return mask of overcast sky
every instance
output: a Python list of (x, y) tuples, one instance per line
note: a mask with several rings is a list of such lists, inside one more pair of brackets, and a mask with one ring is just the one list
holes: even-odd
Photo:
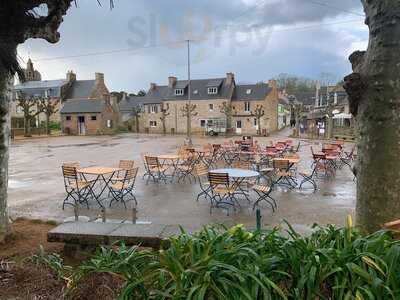
[(368, 31), (363, 20), (363, 13), (360, 0), (198, 0), (115, 0), (115, 8), (110, 11), (107, 0), (102, 0), (103, 6), (99, 7), (94, 0), (78, 0), (78, 7), (71, 7), (60, 29), (61, 41), (54, 45), (41, 40), (29, 40), (18, 48), (22, 64), (30, 57), (44, 80), (64, 78), (67, 70), (73, 70), (79, 79), (92, 79), (95, 72), (104, 72), (109, 90), (133, 92), (148, 88), (151, 81), (165, 85), (170, 74), (182, 79), (187, 79), (186, 59), (187, 55), (184, 39), (193, 39), (191, 50), (192, 56), (192, 78), (224, 77), (227, 72), (234, 72), (237, 82), (253, 82), (266, 81), (281, 73), (286, 73), (318, 79), (322, 73), (331, 73), (337, 81), (351, 71), (347, 57), (352, 51), (366, 49), (368, 41)]

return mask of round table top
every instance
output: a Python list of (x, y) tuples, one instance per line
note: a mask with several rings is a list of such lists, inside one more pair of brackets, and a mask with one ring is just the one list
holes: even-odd
[(158, 155), (157, 158), (163, 160), (177, 160), (181, 158), (181, 156), (177, 154), (167, 154), (163, 155)]
[(251, 170), (242, 169), (232, 168), (226, 168), (224, 169), (218, 169), (212, 170), (209, 172), (216, 173), (226, 173), (230, 176), (228, 177), (237, 178), (242, 178), (257, 177), (260, 175), (259, 172), (258, 172)]

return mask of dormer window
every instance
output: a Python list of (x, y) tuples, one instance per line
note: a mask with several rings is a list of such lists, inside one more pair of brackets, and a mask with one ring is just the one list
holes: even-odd
[(209, 87), (208, 90), (208, 94), (210, 95), (214, 95), (218, 93), (218, 88), (216, 87)]
[(247, 89), (246, 92), (247, 95), (250, 95), (252, 91), (251, 89)]
[(182, 89), (175, 89), (175, 96), (182, 96), (184, 94), (184, 90)]

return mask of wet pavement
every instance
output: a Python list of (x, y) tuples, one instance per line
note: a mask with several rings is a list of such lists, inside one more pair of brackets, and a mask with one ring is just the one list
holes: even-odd
[[(139, 164), (140, 168), (136, 186), (136, 196), (138, 200), (138, 219), (144, 221), (150, 221), (155, 224), (172, 225), (179, 224), (189, 229), (195, 229), (207, 223), (224, 223), (228, 225), (242, 223), (248, 226), (255, 226), (255, 213), (245, 200), (240, 210), (227, 215), (225, 210), (215, 208), (210, 216), (208, 202), (204, 200), (196, 202), (195, 198), (199, 190), (198, 184), (183, 183), (161, 184), (146, 183), (142, 180), (143, 168), (141, 153), (162, 154), (175, 153), (177, 149), (185, 140), (185, 136), (169, 136), (124, 134), (119, 136), (71, 137), (60, 137), (35, 139), (13, 142), (10, 153), (9, 186), (9, 200), (10, 216), (15, 217), (21, 216), (29, 218), (61, 221), (74, 214), (70, 206), (62, 211), (62, 203), (65, 195), (61, 167), (61, 163), (78, 161), (84, 166), (117, 166), (120, 159), (133, 159)], [(266, 206), (262, 208), (263, 223), (270, 225), (282, 224), (282, 220), (287, 220), (303, 233), (315, 223), (322, 224), (343, 224), (347, 214), (353, 214), (355, 204), (356, 186), (349, 168), (343, 167), (333, 179), (318, 179), (319, 190), (314, 194), (312, 189), (296, 189), (291, 191), (279, 188), (271, 194), (278, 201), (278, 210), (274, 213)], [(319, 142), (302, 141), (300, 152), (301, 161), (298, 171), (309, 171), (311, 163), (310, 146), (321, 149)], [(118, 219), (128, 219), (132, 217), (130, 207), (126, 211), (122, 205), (114, 203), (112, 208), (107, 210), (107, 218)], [(94, 218), (100, 214), (100, 208), (92, 201), (90, 211), (82, 207), (79, 214)], [(266, 144), (270, 141), (285, 137), (287, 131), (274, 137), (258, 138), (260, 144)], [(195, 137), (193, 141), (196, 146), (206, 143), (208, 138)], [(224, 138), (211, 138), (212, 143), (222, 143)], [(353, 144), (348, 144), (345, 148), (350, 149)]]

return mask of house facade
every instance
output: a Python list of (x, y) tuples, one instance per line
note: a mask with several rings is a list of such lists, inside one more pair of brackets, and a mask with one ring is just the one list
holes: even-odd
[[(25, 99), (28, 98), (37, 103), (31, 108), (32, 114), (36, 114), (39, 110), (41, 99), (47, 99), (55, 104), (56, 113), (50, 117), (50, 121), (62, 124), (62, 120), (61, 111), (64, 105), (67, 101), (79, 99), (79, 100), (86, 99), (95, 100), (104, 99), (104, 96), (110, 94), (104, 79), (104, 74), (100, 73), (95, 73), (95, 78), (90, 80), (78, 80), (76, 74), (72, 71), (68, 71), (64, 79), (50, 80), (41, 80), (41, 74), (33, 68), (33, 64), (30, 59), (27, 65), (27, 69), (24, 70), (27, 81), (14, 86), (13, 91), (13, 95), (11, 103), (11, 116), (12, 128), (16, 131), (24, 127), (24, 113), (22, 107), (18, 104), (21, 97)], [(41, 112), (36, 115), (34, 121), (31, 121), (31, 127), (39, 127), (46, 119), (45, 113)]]
[(77, 135), (91, 135), (110, 134), (114, 133), (116, 127), (118, 122), (118, 112), (115, 98), (110, 98), (109, 95), (105, 95), (101, 98), (89, 99), (72, 99), (65, 102), (60, 112), (61, 118), (61, 127), (64, 134)]
[(198, 134), (228, 132), (234, 134), (267, 134), (278, 129), (278, 92), (275, 81), (264, 83), (244, 85), (236, 84), (234, 74), (228, 72), (225, 78), (197, 79), (190, 81), (190, 88), (187, 80), (180, 80), (172, 76), (168, 78), (168, 85), (159, 85), (152, 83), (145, 97), (127, 97), (120, 102), (121, 120), (128, 120), (134, 107), (141, 109), (139, 128), (139, 132), (156, 133), (176, 133), (183, 134), (187, 132), (187, 111), (190, 91), (190, 102), (193, 107), (191, 122), (191, 133)]

